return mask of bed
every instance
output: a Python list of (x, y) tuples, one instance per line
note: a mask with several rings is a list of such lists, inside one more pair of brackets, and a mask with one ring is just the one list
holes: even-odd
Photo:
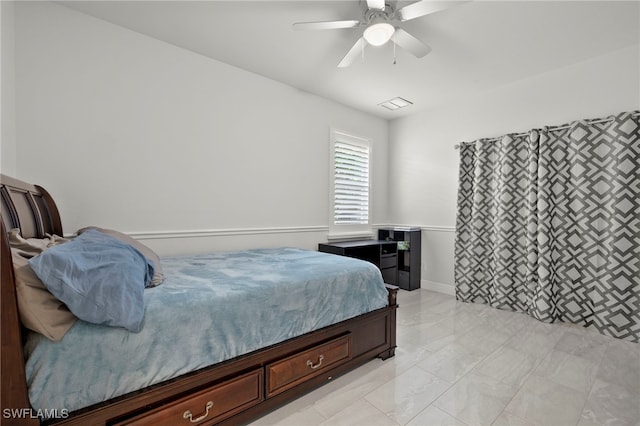
[[(136, 331), (77, 320), (57, 343), (24, 327), (18, 301), (16, 279), (10, 241), (16, 231), (25, 239), (64, 235), (56, 203), (44, 188), (2, 175), (0, 188), (2, 222), (1, 294), (2, 360), (1, 408), (3, 424), (125, 425), (166, 424), (245, 424), (356, 367), (375, 358), (386, 359), (394, 355), (397, 287), (385, 286), (373, 265), (354, 259), (292, 248), (262, 249), (161, 259), (165, 280), (158, 286), (144, 289), (144, 318)], [(90, 239), (97, 233), (91, 230), (72, 240)]]

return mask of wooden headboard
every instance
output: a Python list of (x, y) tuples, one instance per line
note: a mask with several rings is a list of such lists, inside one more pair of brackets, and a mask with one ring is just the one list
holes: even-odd
[[(54, 201), (47, 191), (40, 187), (0, 174), (0, 201), (1, 227), (0, 238), (1, 270), (0, 281), (1, 337), (1, 380), (0, 409), (30, 409), (25, 373), (25, 363), (23, 353), (24, 331), (19, 316), (12, 259), (7, 234), (9, 229), (19, 228), (24, 238), (42, 238), (48, 233), (62, 236), (63, 232), (59, 213)], [(29, 424), (29, 419), (13, 419), (14, 423)], [(3, 423), (11, 424), (12, 420), (3, 418)], [(34, 424), (38, 424), (37, 420), (30, 419)]]
[(3, 224), (6, 230), (20, 228), (23, 238), (42, 238), (48, 233), (62, 236), (62, 226), (58, 210), (52, 198), (44, 188), (21, 181), (4, 175), (0, 175), (1, 214)]

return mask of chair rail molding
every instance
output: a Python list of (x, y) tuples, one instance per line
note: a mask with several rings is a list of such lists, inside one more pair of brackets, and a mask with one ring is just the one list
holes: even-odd
[(428, 225), (414, 225), (392, 224), (377, 224), (372, 226), (375, 228), (391, 228), (395, 227), (402, 228), (408, 228), (410, 227), (415, 228), (419, 228), (424, 231), (449, 232), (455, 232), (456, 229), (455, 226)]
[(315, 233), (328, 232), (328, 226), (300, 226), (296, 227), (272, 227), (250, 228), (205, 229), (195, 230), (180, 230), (158, 231), (127, 232), (126, 234), (136, 239), (143, 240), (161, 239), (184, 238), (210, 237), (229, 236), (237, 236), (292, 233)]

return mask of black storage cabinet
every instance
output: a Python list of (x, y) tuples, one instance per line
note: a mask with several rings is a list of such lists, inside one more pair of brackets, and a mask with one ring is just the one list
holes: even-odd
[(402, 228), (395, 227), (391, 228), (380, 228), (378, 231), (378, 239), (384, 241), (397, 241), (397, 276), (396, 285), (405, 290), (414, 290), (420, 288), (421, 274), (421, 228)]

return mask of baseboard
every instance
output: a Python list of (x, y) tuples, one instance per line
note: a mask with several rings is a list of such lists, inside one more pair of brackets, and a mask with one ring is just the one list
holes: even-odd
[(435, 282), (423, 279), (421, 281), (421, 288), (428, 290), (434, 291), (452, 296), (455, 296), (455, 288), (453, 285)]

